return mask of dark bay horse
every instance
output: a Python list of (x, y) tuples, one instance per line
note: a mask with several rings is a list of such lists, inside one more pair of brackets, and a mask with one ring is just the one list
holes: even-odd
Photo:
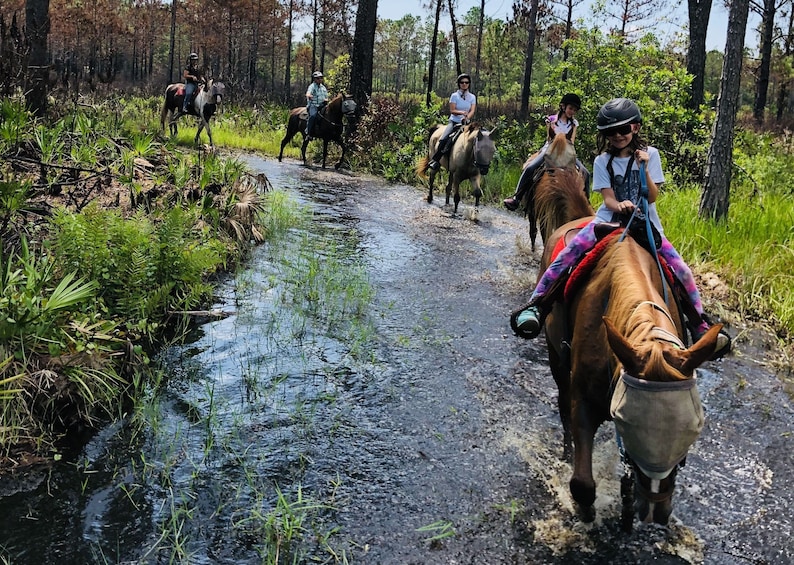
[[(537, 236), (539, 223), (541, 238), (544, 244), (555, 229), (570, 219), (595, 215), (594, 211), (584, 192), (584, 179), (576, 165), (577, 156), (573, 144), (564, 133), (556, 135), (546, 152), (540, 178), (534, 182), (525, 195), (524, 207), (529, 221), (531, 249), (535, 251), (535, 241)], [(573, 188), (577, 189), (579, 194), (574, 193)], [(533, 161), (534, 155), (528, 159)]]
[[(545, 326), (550, 368), (558, 388), (558, 408), (564, 432), (564, 457), (573, 459), (573, 474), (568, 485), (583, 521), (592, 521), (595, 517), (596, 485), (593, 476), (592, 459), (595, 433), (606, 420), (614, 420), (622, 442), (626, 473), (621, 481), (623, 529), (632, 529), (635, 509), (641, 521), (667, 524), (671, 512), (676, 473), (703, 425), (703, 414), (695, 383), (695, 369), (710, 358), (716, 347), (720, 325), (715, 325), (695, 344), (686, 349), (684, 328), (675, 302), (664, 300), (673, 294), (662, 280), (655, 258), (629, 235), (621, 241), (619, 237), (604, 239), (588, 257), (590, 276), (581, 278), (576, 290), (569, 284), (577, 278), (574, 271), (565, 292), (565, 303), (557, 302), (546, 320)], [(540, 273), (550, 264), (556, 243), (582, 222), (578, 220), (560, 226), (546, 241)], [(569, 194), (583, 194), (580, 189)], [(603, 254), (595, 253), (602, 246)]]
[[(494, 140), (494, 130), (487, 130), (474, 123), (464, 126), (454, 143), (451, 150), (441, 158), (440, 163), (450, 174), (446, 188), (446, 205), (450, 205), (450, 196), (454, 190), (454, 213), (457, 213), (460, 200), (460, 185), (465, 179), (470, 181), (475, 199), (475, 212), (478, 207), (482, 193), (480, 186), (481, 175), (487, 174), (496, 150)], [(437, 172), (429, 168), (429, 162), (437, 147), (445, 126), (437, 125), (430, 130), (428, 142), (428, 155), (424, 157), (417, 163), (416, 171), (419, 176), (424, 178), (428, 176), (429, 170), (429, 190), (427, 198), (427, 203), (433, 203), (434, 182)]]
[[(226, 85), (219, 81), (209, 80), (205, 85), (201, 85), (195, 95), (188, 114), (199, 117), (199, 126), (193, 143), (198, 143), (202, 129), (206, 128), (209, 139), (210, 146), (214, 146), (209, 123), (210, 118), (215, 114), (222, 101)], [(184, 83), (175, 83), (168, 86), (165, 92), (165, 101), (160, 116), (161, 130), (165, 130), (166, 119), (168, 119), (170, 133), (175, 136), (178, 132), (177, 121), (174, 117), (177, 110), (181, 109), (184, 98)]]
[(286, 133), (282, 141), (278, 159), (281, 163), (285, 147), (297, 133), (301, 133), (303, 140), (301, 148), (301, 158), (306, 164), (306, 148), (311, 138), (318, 138), (323, 140), (323, 153), (322, 168), (325, 169), (329, 141), (335, 141), (341, 148), (343, 152), (335, 166), (338, 170), (343, 163), (346, 150), (346, 146), (343, 140), (343, 133), (344, 129), (343, 118), (350, 120), (354, 118), (357, 106), (351, 94), (340, 93), (321, 109), (315, 123), (314, 130), (308, 138), (305, 134), (306, 125), (308, 118), (308, 113), (305, 106), (293, 108), (289, 114)]

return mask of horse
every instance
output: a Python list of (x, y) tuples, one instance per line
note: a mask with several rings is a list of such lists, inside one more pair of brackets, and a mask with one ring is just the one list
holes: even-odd
[[(445, 205), (450, 205), (450, 196), (454, 188), (454, 213), (457, 213), (460, 200), (460, 183), (468, 179), (472, 186), (475, 199), (475, 211), (479, 206), (482, 191), (479, 184), (481, 176), (487, 174), (496, 150), (494, 140), (494, 130), (486, 130), (475, 123), (471, 123), (462, 127), (450, 150), (440, 159), (440, 164), (449, 171), (449, 177), (446, 189), (446, 198)], [(421, 178), (426, 178), (429, 169), (429, 190), (427, 198), (428, 204), (433, 202), (434, 181), (437, 171), (430, 169), (429, 163), (436, 150), (445, 127), (441, 125), (436, 125), (429, 131), (428, 146), (428, 155), (424, 157), (417, 163), (416, 172)]]
[(289, 143), (296, 134), (300, 132), (303, 137), (303, 142), (301, 148), (302, 161), (306, 164), (306, 148), (311, 138), (319, 138), (323, 140), (323, 153), (322, 168), (325, 169), (329, 141), (334, 141), (341, 147), (342, 153), (334, 168), (338, 170), (343, 163), (346, 150), (346, 146), (343, 140), (343, 117), (350, 121), (355, 117), (357, 106), (351, 95), (343, 92), (335, 97), (319, 111), (314, 127), (314, 131), (308, 136), (304, 135), (308, 118), (308, 112), (305, 106), (293, 108), (289, 114), (286, 134), (282, 140), (278, 161), (281, 163), (285, 146)]
[[(225, 89), (225, 85), (221, 82), (210, 79), (205, 85), (201, 85), (195, 95), (188, 114), (199, 117), (199, 127), (193, 142), (198, 144), (201, 132), (205, 127), (209, 138), (210, 146), (214, 146), (209, 123), (210, 118), (216, 113), (217, 108), (221, 104)], [(170, 133), (174, 135), (178, 134), (176, 111), (182, 108), (182, 103), (184, 99), (184, 83), (176, 83), (168, 85), (165, 92), (165, 101), (160, 116), (161, 129), (165, 131), (166, 118), (168, 118)]]
[[(540, 218), (540, 229), (541, 239), (544, 244), (555, 229), (565, 222), (565, 218), (576, 218), (595, 215), (595, 213), (584, 191), (584, 179), (576, 164), (577, 156), (572, 142), (564, 133), (558, 133), (554, 138), (544, 154), (544, 164), (535, 180), (527, 191), (524, 200), (524, 208), (529, 221), (529, 226), (531, 249), (535, 251), (535, 242), (538, 232), (538, 218)], [(569, 187), (578, 189), (579, 195), (575, 194)], [(528, 162), (535, 159), (536, 153), (528, 158)]]
[[(583, 262), (589, 262), (589, 278), (574, 271), (565, 290), (565, 303), (557, 302), (545, 321), (549, 363), (558, 391), (558, 409), (563, 428), (563, 457), (573, 461), (573, 473), (568, 485), (581, 519), (586, 522), (594, 521), (596, 490), (592, 469), (594, 435), (603, 422), (614, 419), (624, 463), (624, 475), (621, 479), (622, 514), (621, 523), (624, 531), (632, 531), (635, 512), (641, 521), (667, 524), (671, 513), (676, 474), (703, 426), (703, 414), (695, 383), (695, 370), (714, 353), (721, 324), (714, 325), (696, 344), (686, 348), (683, 320), (676, 302), (666, 300), (671, 294), (668, 281), (663, 281), (656, 259), (631, 236), (604, 238)], [(551, 262), (555, 246), (583, 222), (578, 219), (563, 224), (550, 235), (545, 245), (539, 276)], [(581, 190), (572, 191), (569, 186), (568, 195), (582, 194)], [(548, 208), (538, 208), (539, 213), (548, 214)]]

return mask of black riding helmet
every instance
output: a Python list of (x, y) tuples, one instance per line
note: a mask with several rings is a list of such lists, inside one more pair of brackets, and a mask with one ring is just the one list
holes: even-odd
[(573, 93), (566, 93), (562, 98), (560, 102), (560, 106), (564, 108), (564, 107), (568, 105), (572, 105), (577, 108), (581, 108), (582, 104), (581, 103), (581, 98), (577, 94)]
[(457, 81), (458, 86), (463, 79), (468, 79), (470, 83), (471, 82), (471, 78), (469, 74), (463, 73), (459, 75), (458, 74)]
[(617, 98), (609, 101), (600, 108), (597, 117), (597, 128), (599, 131), (608, 129), (626, 124), (637, 123), (642, 123), (642, 116), (639, 107), (632, 100), (625, 98)]

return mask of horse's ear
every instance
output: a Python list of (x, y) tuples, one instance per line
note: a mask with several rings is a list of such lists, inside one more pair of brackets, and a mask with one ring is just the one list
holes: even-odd
[(606, 330), (608, 341), (612, 350), (618, 358), (627, 372), (632, 375), (637, 375), (641, 373), (643, 368), (642, 361), (628, 342), (618, 330), (616, 326), (606, 317), (602, 317)]
[(489, 131), (489, 137), (493, 138), (491, 139), (496, 139), (495, 132), (497, 131), (498, 127), (499, 126), (495, 126), (494, 128)]

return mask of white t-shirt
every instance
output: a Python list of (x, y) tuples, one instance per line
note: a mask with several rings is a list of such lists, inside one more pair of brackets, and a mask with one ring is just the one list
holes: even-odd
[[(468, 112), (476, 103), (476, 96), (469, 92), (465, 92), (465, 98), (462, 97), (462, 91), (458, 90), (453, 92), (449, 101), (450, 104), (454, 103), (456, 106), (456, 110)], [(461, 123), (464, 116), (460, 114), (450, 114), (449, 121), (453, 123)]]
[[(610, 158), (609, 153), (602, 153), (595, 158), (593, 168), (593, 190), (600, 193), (603, 188), (613, 188), (617, 201), (630, 200), (637, 205), (639, 201), (639, 167), (636, 161), (630, 157), (613, 157), (612, 162), (612, 168), (614, 175), (614, 185), (607, 168)], [(646, 165), (650, 177), (658, 187), (665, 181), (661, 165), (660, 154), (656, 148), (649, 146), (645, 150), (649, 155), (649, 161)], [(609, 209), (602, 203), (597, 212), (595, 221), (599, 223), (613, 221), (617, 214)], [(664, 233), (654, 202), (648, 204), (648, 216), (660, 234)], [(632, 169), (629, 175), (629, 181), (625, 183), (626, 169), (631, 159)]]

